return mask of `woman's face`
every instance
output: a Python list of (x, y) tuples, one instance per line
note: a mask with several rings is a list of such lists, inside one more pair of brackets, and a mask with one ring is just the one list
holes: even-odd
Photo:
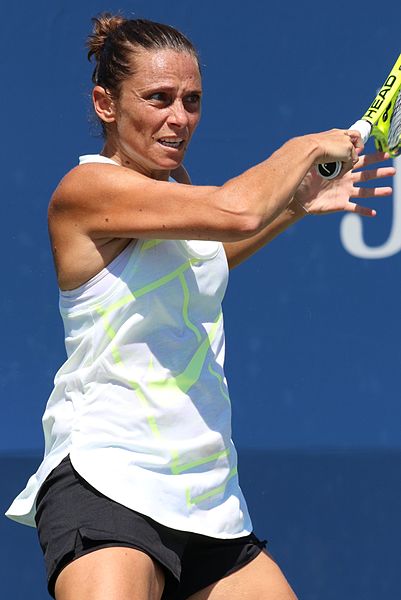
[(191, 137), (200, 119), (201, 99), (201, 79), (196, 59), (188, 53), (165, 49), (153, 51), (142, 50), (134, 54), (135, 74), (123, 81), (118, 100), (114, 102), (114, 124), (106, 145), (121, 164), (157, 179), (168, 179), (169, 171), (176, 168), (182, 162)]

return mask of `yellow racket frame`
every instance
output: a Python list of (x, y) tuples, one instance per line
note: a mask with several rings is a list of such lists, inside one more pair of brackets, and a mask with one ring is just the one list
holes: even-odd
[(370, 123), (372, 127), (371, 135), (375, 140), (375, 144), (378, 150), (389, 152), (391, 156), (397, 156), (401, 151), (401, 135), (396, 146), (391, 150), (388, 145), (388, 137), (390, 125), (396, 99), (401, 88), (401, 53), (383, 85), (362, 119)]

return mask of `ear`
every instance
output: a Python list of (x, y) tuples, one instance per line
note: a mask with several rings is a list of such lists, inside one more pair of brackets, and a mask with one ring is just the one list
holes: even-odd
[(100, 119), (106, 123), (114, 122), (115, 118), (115, 106), (113, 101), (109, 93), (101, 86), (96, 85), (94, 88), (92, 94), (92, 98), (95, 112)]

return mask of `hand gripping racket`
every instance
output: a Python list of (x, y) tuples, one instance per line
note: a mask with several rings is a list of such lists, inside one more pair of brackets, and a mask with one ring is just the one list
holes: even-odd
[[(371, 134), (374, 138), (376, 148), (380, 151), (387, 152), (393, 157), (398, 156), (401, 152), (401, 53), (383, 85), (372, 103), (361, 119), (352, 125), (349, 129), (359, 131), (362, 137), (363, 142), (366, 143)], [(320, 164), (316, 167), (318, 172), (324, 179), (334, 179), (340, 172), (342, 167), (342, 163), (338, 161), (336, 162)]]

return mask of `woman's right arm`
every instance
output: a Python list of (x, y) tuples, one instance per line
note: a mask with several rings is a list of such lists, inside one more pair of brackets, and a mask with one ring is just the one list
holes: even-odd
[(304, 177), (313, 164), (337, 160), (344, 162), (344, 170), (351, 169), (357, 157), (354, 147), (362, 145), (359, 134), (352, 136), (340, 129), (328, 132), (295, 138), (287, 142), (268, 159), (219, 187), (207, 186), (191, 186), (154, 180), (128, 169), (114, 165), (93, 163), (77, 167), (64, 178), (55, 192), (49, 210), (50, 224), (54, 221), (73, 227), (75, 232), (86, 235), (92, 239), (111, 238), (210, 239), (224, 241), (234, 241), (248, 238), (267, 226), (286, 208)]

